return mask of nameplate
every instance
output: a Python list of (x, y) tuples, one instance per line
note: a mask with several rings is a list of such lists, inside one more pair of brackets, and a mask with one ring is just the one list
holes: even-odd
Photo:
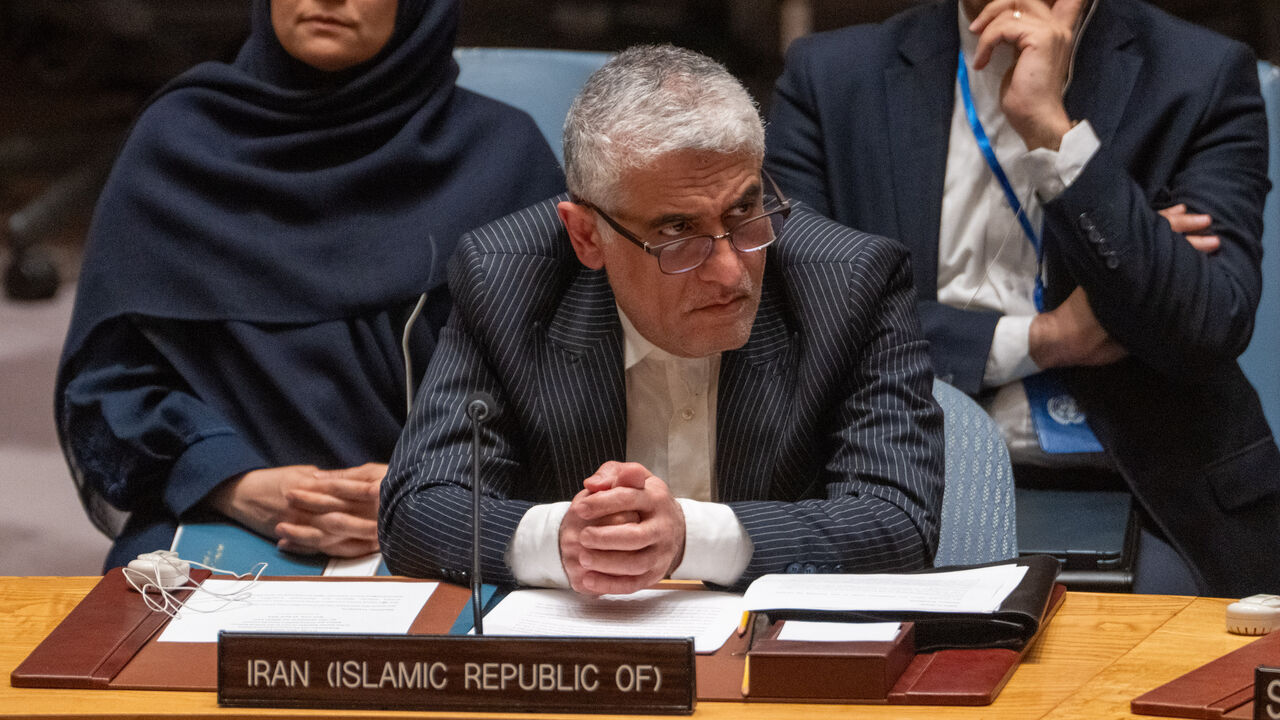
[(1253, 715), (1254, 720), (1280, 720), (1280, 668), (1263, 666), (1258, 666), (1255, 670)]
[(224, 632), (219, 634), (217, 691), (219, 705), (241, 707), (436, 710), (495, 712), (544, 712), (664, 714), (691, 714), (696, 703), (693, 639), (543, 638), (484, 636), (277, 634)]

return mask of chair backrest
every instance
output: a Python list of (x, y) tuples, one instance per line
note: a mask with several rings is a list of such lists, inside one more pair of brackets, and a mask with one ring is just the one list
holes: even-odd
[(977, 402), (956, 388), (940, 380), (934, 380), (933, 393), (944, 413), (945, 453), (945, 482), (940, 539), (935, 566), (965, 565), (1008, 559), (1017, 556), (1015, 508), (1015, 490), (1010, 459), (1002, 434), (994, 422)]
[(485, 95), (519, 108), (531, 116), (562, 164), (562, 136), (563, 122), (572, 101), (588, 76), (609, 59), (609, 53), (549, 49), (490, 48), (456, 48), (453, 55), (460, 67), (457, 84), (471, 91)]
[(1277, 359), (1280, 354), (1280, 68), (1263, 61), (1258, 63), (1259, 78), (1268, 120), (1270, 145), (1269, 174), (1272, 186), (1264, 211), (1262, 272), (1263, 291), (1255, 322), (1254, 333), (1250, 344), (1239, 360), (1242, 368), (1258, 392), (1264, 411), (1274, 433), (1280, 440), (1280, 363)]

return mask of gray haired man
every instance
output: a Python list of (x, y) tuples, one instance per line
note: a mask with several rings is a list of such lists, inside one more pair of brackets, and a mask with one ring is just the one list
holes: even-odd
[(564, 146), (570, 199), (551, 200), (474, 231), (460, 242), (449, 276), (456, 303), (383, 486), (379, 539), (392, 572), (461, 581), (469, 565), (469, 433), (461, 402), (477, 389), (497, 397), (499, 415), (484, 428), (482, 467), (484, 525), (481, 552), (486, 581), (567, 587), (589, 594), (634, 592), (670, 576), (737, 588), (764, 573), (900, 570), (927, 566), (936, 548), (942, 485), (941, 415), (931, 396), (931, 374), (915, 311), (906, 253), (893, 241), (849, 230), (792, 205), (762, 170), (763, 126), (751, 96), (720, 64), (690, 51), (664, 46), (624, 50), (590, 78), (568, 114)]

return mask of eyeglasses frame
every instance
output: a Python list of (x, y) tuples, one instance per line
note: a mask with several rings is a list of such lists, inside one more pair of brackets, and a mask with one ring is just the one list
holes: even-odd
[(767, 171), (761, 169), (761, 175), (767, 181), (779, 203), (779, 208), (746, 219), (734, 228), (720, 234), (700, 233), (686, 236), (655, 245), (648, 243), (613, 219), (598, 206), (577, 196), (570, 196), (573, 202), (593, 210), (618, 234), (659, 260), (659, 269), (665, 274), (676, 275), (692, 271), (704, 264), (711, 253), (707, 253), (700, 262), (688, 268), (672, 272), (663, 269), (660, 260), (660, 254), (663, 249), (699, 237), (709, 237), (713, 243), (720, 239), (728, 239), (732, 248), (739, 253), (750, 253), (764, 249), (777, 240), (777, 236), (764, 245), (744, 251), (733, 243), (732, 237), (737, 228), (754, 221), (773, 215), (781, 214), (784, 221), (789, 217), (792, 207), (790, 199), (785, 196)]

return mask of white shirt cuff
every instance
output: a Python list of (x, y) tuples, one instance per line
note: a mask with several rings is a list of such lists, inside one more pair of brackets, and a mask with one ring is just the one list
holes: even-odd
[(513, 535), (504, 558), (519, 586), (569, 588), (570, 584), (561, 561), (559, 545), (559, 532), (561, 524), (571, 503), (566, 501), (556, 503), (535, 505), (524, 514)]
[(999, 319), (995, 328), (983, 379), (984, 387), (997, 387), (1039, 372), (1040, 369), (1031, 358), (1029, 352), (1029, 329), (1035, 315), (1016, 316), (1006, 315)]
[(681, 563), (670, 576), (674, 579), (699, 580), (727, 586), (736, 583), (749, 563), (753, 553), (753, 545), (748, 534), (728, 505), (678, 498), (685, 520), (685, 548)]
[(1037, 178), (1036, 187), (1037, 195), (1043, 204), (1055, 199), (1078, 178), (1084, 168), (1100, 147), (1100, 141), (1088, 121), (1084, 120), (1078, 123), (1064, 135), (1057, 151), (1042, 148), (1029, 152), (1030, 162), (1044, 165), (1046, 172), (1037, 172), (1032, 176)]

